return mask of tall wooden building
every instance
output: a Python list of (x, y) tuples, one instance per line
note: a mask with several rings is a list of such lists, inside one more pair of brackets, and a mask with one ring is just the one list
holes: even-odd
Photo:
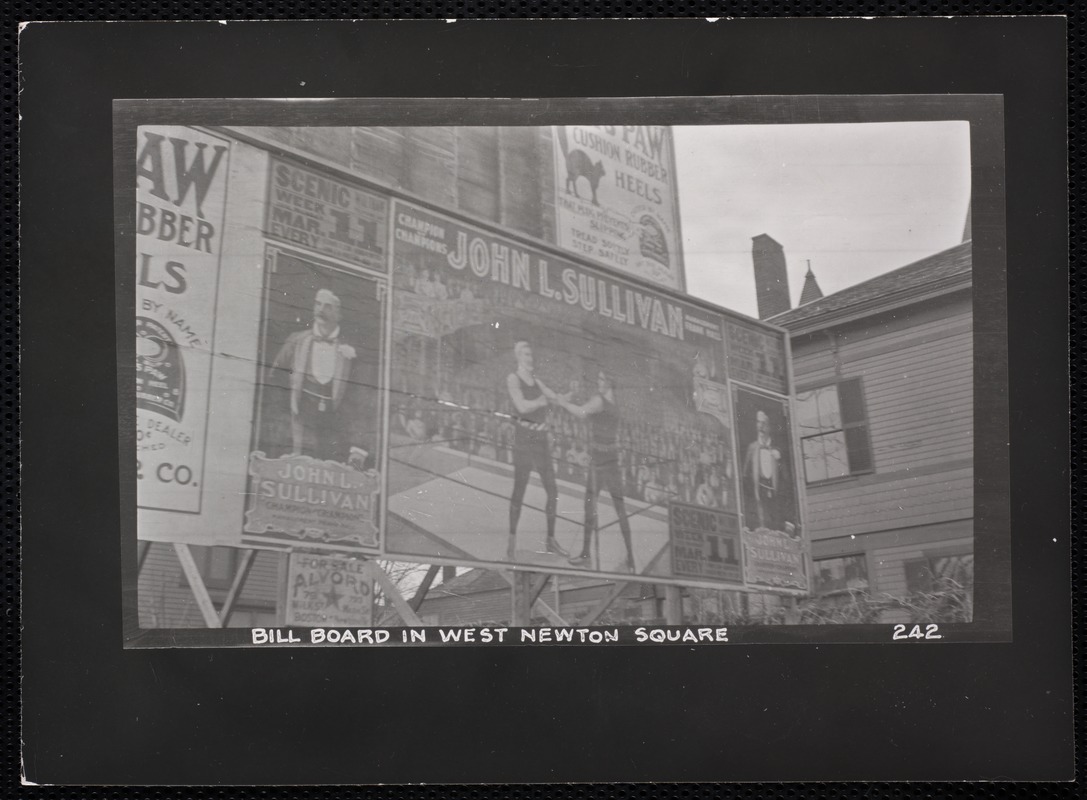
[(831, 295), (807, 290), (809, 301), (767, 320), (790, 330), (796, 391), (795, 407), (802, 452), (816, 592), (850, 588), (897, 596), (929, 590), (946, 577), (973, 586), (973, 452), (972, 243), (966, 242)]

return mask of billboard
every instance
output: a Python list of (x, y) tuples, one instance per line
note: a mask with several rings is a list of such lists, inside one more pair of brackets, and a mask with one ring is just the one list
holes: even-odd
[(200, 513), (204, 480), (204, 450), (216, 322), (215, 317), (226, 205), (230, 141), (188, 128), (172, 126), (141, 126), (137, 134), (136, 189), (136, 254), (135, 385), (137, 440), (137, 507), (177, 512)]
[[(140, 228), (138, 262), (150, 264), (137, 309), (137, 334), (168, 354), (165, 333), (207, 330), (206, 344), (178, 350), (185, 361), (158, 356), (155, 393), (140, 388), (140, 430), (171, 439), (155, 452), (174, 483), (137, 519), (141, 539), (387, 556), (398, 561), (514, 568), (599, 578), (803, 592), (807, 577), (781, 565), (806, 559), (793, 469), (784, 332), (442, 210), (396, 198), (329, 170), (288, 160), (244, 142), (226, 143), (194, 129), (164, 130), (145, 140), (161, 149), (140, 155), (140, 190), (156, 201), (154, 175), (182, 164), (180, 201), (196, 221), (175, 229), (202, 232), (196, 258), (216, 256), (177, 293), (189, 305), (152, 315), (171, 293), (171, 271), (188, 278), (190, 264), (155, 248), (181, 244), (159, 241), (166, 206), (138, 210), (137, 220), (159, 218), (155, 232)], [(751, 479), (751, 450), (763, 415), (780, 445), (779, 492), (771, 498)], [(138, 341), (142, 381), (153, 350)], [(341, 211), (348, 216), (347, 234), (335, 228)], [(141, 481), (147, 481), (146, 457), (141, 449)], [(228, 156), (231, 198), (225, 201)]]
[[(725, 319), (718, 313), (415, 204), (396, 201), (392, 221), (392, 348), (386, 553), (399, 559), (517, 566), (559, 572), (741, 585), (737, 459), (734, 452), (732, 403), (726, 373)], [(668, 511), (673, 503), (718, 511), (708, 518)], [(696, 537), (705, 557), (688, 554)], [(672, 538), (685, 539), (682, 560)]]
[(685, 287), (681, 236), (679, 232), (673, 137), (671, 127), (656, 125), (574, 125), (552, 127), (557, 241), (562, 248), (611, 268), (676, 290)]

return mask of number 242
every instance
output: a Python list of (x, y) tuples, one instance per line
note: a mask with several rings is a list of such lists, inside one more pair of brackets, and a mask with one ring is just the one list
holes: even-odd
[(944, 638), (938, 632), (938, 624), (929, 624), (925, 626), (925, 630), (923, 633), (920, 625), (914, 625), (910, 631), (906, 634), (907, 624), (894, 624), (893, 640), (912, 639), (940, 639)]

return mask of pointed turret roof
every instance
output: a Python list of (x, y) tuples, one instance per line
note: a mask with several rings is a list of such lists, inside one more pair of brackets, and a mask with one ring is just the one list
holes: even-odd
[(804, 284), (799, 299), (798, 306), (802, 306), (810, 302), (820, 299), (824, 296), (822, 291), (819, 286), (812, 270), (809, 262)]

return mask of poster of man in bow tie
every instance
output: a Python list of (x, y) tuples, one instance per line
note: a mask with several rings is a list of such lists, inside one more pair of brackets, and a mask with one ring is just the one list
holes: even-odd
[(735, 410), (737, 421), (737, 434), (742, 460), (740, 471), (743, 497), (744, 526), (750, 530), (765, 529), (785, 533), (794, 538), (799, 538), (799, 523), (791, 446), (788, 434), (788, 418), (783, 401), (758, 393), (738, 389), (736, 393)]
[(280, 254), (270, 285), (265, 352), (275, 354), (268, 368), (262, 407), (262, 445), (268, 455), (305, 456), (342, 463), (362, 471), (374, 465), (378, 424), (376, 381), (381, 311), (374, 281), (350, 278), (337, 270)]
[(273, 368), (289, 371), (290, 415), (292, 455), (308, 455), (318, 458), (343, 461), (343, 450), (347, 442), (340, 408), (357, 354), (353, 346), (344, 342), (340, 324), (342, 313), (342, 301), (335, 293), (323, 287), (314, 295), (313, 326), (290, 335), (276, 357)]

